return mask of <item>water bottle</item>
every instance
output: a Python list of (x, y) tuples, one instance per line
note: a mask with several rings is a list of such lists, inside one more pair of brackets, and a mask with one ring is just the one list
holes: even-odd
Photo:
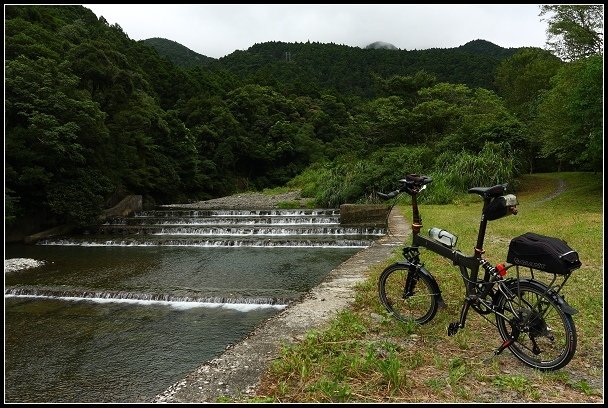
[(438, 228), (434, 227), (429, 230), (429, 236), (436, 241), (448, 247), (453, 248), (456, 244), (457, 240), (457, 236), (454, 235), (445, 230)]

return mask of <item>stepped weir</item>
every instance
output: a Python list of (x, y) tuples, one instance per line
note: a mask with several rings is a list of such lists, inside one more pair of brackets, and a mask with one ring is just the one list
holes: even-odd
[(121, 246), (184, 246), (207, 247), (259, 247), (352, 248), (366, 248), (376, 239), (386, 233), (386, 228), (379, 226), (345, 225), (340, 224), (340, 209), (273, 209), (241, 210), (161, 209), (149, 211), (139, 211), (128, 217), (117, 217), (109, 219), (94, 233), (80, 236), (47, 238), (38, 242), (39, 245)]
[[(48, 237), (37, 242), (36, 246), (48, 249), (52, 246), (88, 248), (97, 247), (113, 247), (118, 250), (131, 252), (128, 248), (140, 248), (132, 253), (160, 247), (163, 254), (172, 247), (189, 251), (187, 257), (194, 257), (193, 266), (184, 266), (189, 272), (167, 271), (173, 278), (156, 288), (149, 285), (119, 288), (107, 287), (93, 288), (81, 283), (74, 286), (58, 282), (38, 283), (32, 286), (17, 284), (5, 288), (5, 296), (59, 298), (66, 300), (90, 299), (95, 300), (162, 302), (194, 304), (259, 305), (283, 307), (301, 295), (300, 291), (277, 293), (259, 288), (243, 290), (228, 290), (222, 282), (215, 282), (216, 277), (202, 277), (201, 273), (187, 268), (204, 268), (196, 265), (206, 259), (203, 264), (210, 265), (232, 256), (237, 264), (246, 249), (256, 252), (246, 254), (249, 264), (264, 265), (280, 263), (269, 273), (269, 266), (262, 266), (266, 274), (292, 269), (294, 262), (305, 262), (315, 250), (326, 251), (356, 250), (368, 247), (377, 239), (386, 234), (386, 228), (377, 222), (356, 222), (351, 215), (342, 223), (340, 209), (200, 209), (165, 206), (154, 210), (139, 210), (130, 214), (108, 217), (94, 232)], [(277, 253), (263, 250), (291, 248), (300, 252), (292, 252), (289, 262), (274, 260)], [(182, 278), (181, 287), (190, 289), (162, 288), (175, 285)], [(112, 280), (120, 280), (123, 273), (117, 270)], [(193, 253), (197, 248), (206, 249), (202, 252)], [(122, 251), (120, 257), (131, 257)], [(243, 248), (237, 253), (230, 249)], [(143, 255), (148, 263), (151, 256)], [(225, 278), (241, 280), (245, 278)]]

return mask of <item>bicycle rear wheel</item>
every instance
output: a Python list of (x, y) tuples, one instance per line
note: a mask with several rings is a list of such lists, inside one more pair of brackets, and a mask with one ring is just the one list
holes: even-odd
[(438, 301), (435, 294), (433, 282), (429, 276), (419, 273), (415, 270), (412, 271), (407, 265), (395, 264), (386, 268), (381, 274), (378, 283), (378, 289), (380, 301), (388, 311), (397, 319), (403, 322), (416, 322), (420, 324), (424, 324), (432, 320), (436, 313), (438, 308)]
[(515, 296), (511, 301), (504, 295), (497, 300), (498, 311), (506, 316), (496, 315), (497, 328), (504, 342), (512, 342), (507, 348), (520, 360), (526, 364), (542, 371), (557, 370), (570, 362), (576, 351), (577, 337), (575, 326), (572, 317), (563, 310), (558, 303), (554, 295), (547, 294), (547, 287), (539, 282), (523, 281), (514, 281), (509, 288)]

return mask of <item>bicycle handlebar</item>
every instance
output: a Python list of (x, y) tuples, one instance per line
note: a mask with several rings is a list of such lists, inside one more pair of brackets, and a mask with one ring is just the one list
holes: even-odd
[(377, 194), (379, 197), (385, 200), (392, 198), (404, 191), (411, 195), (419, 193), (428, 184), (432, 182), (432, 178), (425, 175), (409, 174), (403, 179), (398, 181), (403, 185), (398, 189), (386, 194), (379, 192)]
[(398, 194), (402, 192), (399, 190), (395, 190), (391, 192), (386, 194), (379, 192), (377, 193), (379, 197), (386, 200), (394, 197), (398, 195)]

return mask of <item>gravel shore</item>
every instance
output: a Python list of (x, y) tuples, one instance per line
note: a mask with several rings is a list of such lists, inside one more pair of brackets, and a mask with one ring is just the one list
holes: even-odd
[(301, 197), (300, 191), (296, 191), (298, 190), (274, 195), (255, 192), (240, 193), (229, 196), (186, 204), (173, 204), (161, 206), (165, 208), (186, 208), (209, 209), (260, 209), (275, 208), (281, 203), (288, 203), (305, 208), (310, 199)]
[(10, 258), (5, 260), (5, 264), (4, 262), (5, 268), (4, 267), (5, 273), (7, 273), (25, 269), (34, 268), (39, 266), (44, 265), (45, 262), (27, 258)]

